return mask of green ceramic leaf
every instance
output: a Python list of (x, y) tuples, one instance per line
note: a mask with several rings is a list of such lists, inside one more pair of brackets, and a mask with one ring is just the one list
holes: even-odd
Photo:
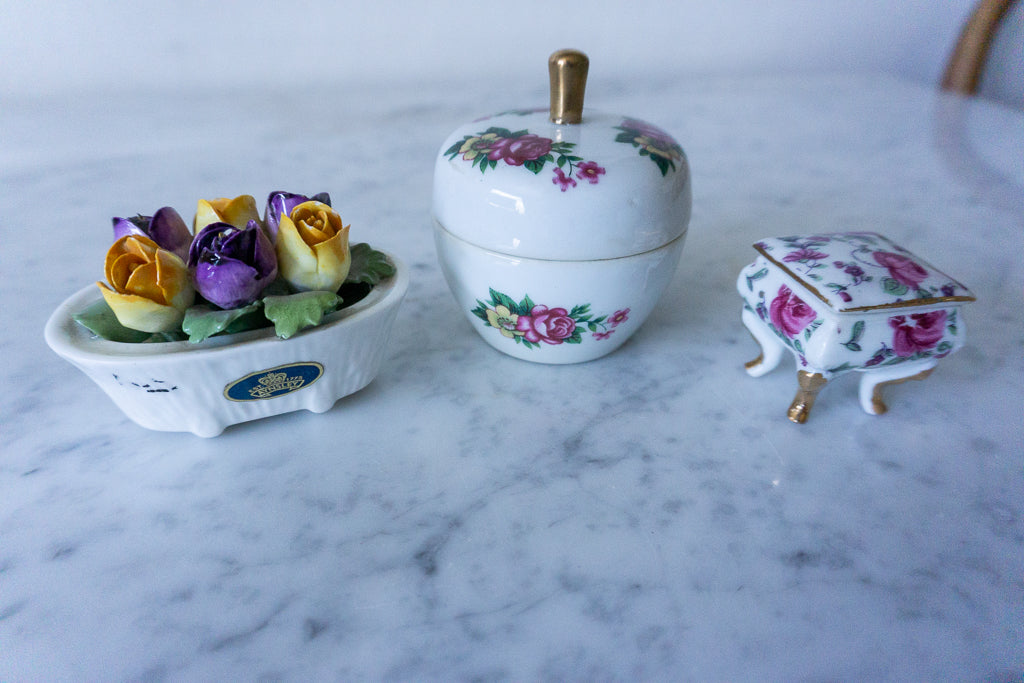
[(261, 302), (257, 301), (244, 307), (235, 309), (225, 310), (206, 305), (199, 305), (191, 307), (186, 311), (182, 325), (182, 329), (188, 336), (190, 342), (197, 343), (221, 332), (231, 333), (266, 326), (266, 319), (260, 314)]
[(325, 314), (335, 310), (342, 300), (335, 293), (324, 291), (312, 291), (284, 296), (266, 296), (263, 301), (265, 317), (274, 323), (276, 335), (286, 340), (306, 327), (318, 325)]
[(375, 286), (382, 280), (395, 275), (395, 268), (387, 259), (386, 255), (373, 249), (367, 243), (357, 243), (350, 247), (352, 262), (346, 282), (354, 282), (363, 283)]
[(102, 298), (79, 313), (72, 316), (74, 320), (88, 329), (94, 334), (104, 339), (111, 341), (129, 343), (140, 343), (151, 337), (151, 333), (132, 329), (123, 326), (105, 300)]

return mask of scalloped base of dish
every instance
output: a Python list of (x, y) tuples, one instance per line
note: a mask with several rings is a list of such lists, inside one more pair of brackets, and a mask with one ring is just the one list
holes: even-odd
[(408, 286), (408, 272), (404, 265), (388, 253), (397, 270), (394, 276), (374, 287), (367, 297), (350, 307), (331, 314), (320, 326), (306, 330), (285, 341), (277, 337), (271, 328), (212, 338), (198, 344), (183, 342), (132, 344), (113, 342), (94, 337), (71, 317), (101, 296), (94, 284), (69, 297), (51, 316), (45, 330), (46, 341), (53, 350), (88, 375), (129, 418), (145, 428), (161, 431), (188, 431), (202, 437), (215, 437), (230, 425), (303, 409), (319, 413), (328, 411), (338, 399), (361, 390), (373, 380), (381, 365), (392, 325)]

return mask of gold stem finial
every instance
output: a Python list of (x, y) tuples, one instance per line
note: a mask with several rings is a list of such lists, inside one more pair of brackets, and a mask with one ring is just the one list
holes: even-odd
[(567, 49), (555, 52), (549, 59), (550, 93), (550, 121), (559, 124), (576, 124), (581, 122), (585, 89), (589, 65), (589, 60), (585, 54), (576, 50)]

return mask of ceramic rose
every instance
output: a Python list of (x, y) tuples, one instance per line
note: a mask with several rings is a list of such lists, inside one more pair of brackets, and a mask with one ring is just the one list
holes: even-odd
[(190, 274), (185, 264), (176, 254), (161, 248), (146, 236), (128, 235), (117, 240), (108, 250), (104, 268), (107, 283), (97, 283), (106, 302), (122, 326), (136, 330), (153, 333), (166, 332), (180, 326), (187, 308), (193, 304), (195, 294)]
[(962, 347), (965, 338), (961, 306), (975, 298), (964, 286), (880, 234), (853, 232), (770, 238), (754, 244), (760, 256), (740, 273), (737, 286), (744, 301), (742, 320), (763, 350), (761, 356), (747, 365), (748, 373), (756, 377), (776, 368), (785, 350), (791, 351), (797, 360), (799, 391), (790, 408), (788, 417), (795, 422), (805, 422), (818, 392), (833, 378), (851, 371), (861, 372), (860, 397), (863, 410), (875, 415), (887, 410), (879, 392), (887, 384), (926, 377), (940, 360)]

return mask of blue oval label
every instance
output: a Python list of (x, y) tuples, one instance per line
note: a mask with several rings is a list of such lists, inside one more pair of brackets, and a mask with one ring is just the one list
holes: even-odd
[(224, 395), (227, 399), (240, 402), (270, 399), (297, 391), (311, 385), (323, 375), (323, 366), (315, 362), (300, 362), (281, 366), (252, 373), (227, 385), (224, 390)]

